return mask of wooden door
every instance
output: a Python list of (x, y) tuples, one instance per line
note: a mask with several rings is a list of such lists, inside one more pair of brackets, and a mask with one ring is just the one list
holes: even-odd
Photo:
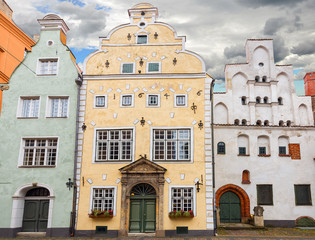
[(225, 223), (237, 223), (241, 222), (241, 211), (240, 200), (236, 193), (229, 191), (223, 194), (220, 198), (219, 202), (220, 210), (220, 222)]
[(25, 200), (24, 211), (22, 227), (22, 231), (27, 232), (45, 232), (47, 228), (48, 216), (49, 204), (49, 200)]

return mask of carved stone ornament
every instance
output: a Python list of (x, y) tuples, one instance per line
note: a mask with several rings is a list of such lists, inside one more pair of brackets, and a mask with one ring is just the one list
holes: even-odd
[(0, 90), (4, 91), (5, 90), (9, 90), (9, 86), (7, 85), (1, 85), (0, 88)]
[(259, 206), (255, 206), (257, 207), (254, 207), (253, 211), (254, 209), (254, 216), (263, 216), (264, 209), (262, 208), (264, 207)]

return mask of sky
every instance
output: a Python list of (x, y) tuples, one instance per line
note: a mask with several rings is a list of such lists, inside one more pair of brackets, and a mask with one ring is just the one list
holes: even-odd
[(105, 37), (110, 30), (119, 25), (129, 23), (128, 9), (141, 2), (147, 2), (157, 7), (159, 11), (158, 21), (165, 22), (174, 27), (180, 36), (186, 36), (186, 49), (193, 51), (202, 56), (206, 63), (207, 72), (216, 79), (216, 91), (224, 91), (224, 65), (231, 63), (245, 63), (245, 44), (247, 39), (258, 38), (264, 38), (273, 39), (275, 64), (293, 64), (295, 83), (298, 95), (304, 95), (303, 78), (305, 73), (315, 71), (315, 0), (309, 0), (139, 0), (58, 0), (5, 0), (13, 11), (13, 19), (18, 26), (30, 36), (39, 33), (40, 27), (37, 21), (49, 13), (55, 13), (65, 20), (70, 29), (67, 44), (77, 58), (77, 62), (81, 65), (88, 54), (98, 48), (99, 37)]

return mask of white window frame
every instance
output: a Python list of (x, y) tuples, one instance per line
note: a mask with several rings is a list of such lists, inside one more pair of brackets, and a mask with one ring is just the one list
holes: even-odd
[[(121, 74), (134, 74), (135, 72), (135, 66), (136, 66), (135, 62), (122, 62), (121, 65), (121, 69), (120, 70)], [(125, 64), (133, 64), (133, 71), (130, 73), (123, 73), (123, 65)]]
[[(130, 94), (132, 93), (128, 94), (121, 94), (120, 97), (120, 107), (127, 108), (134, 107), (134, 94)], [(123, 97), (124, 97), (126, 96), (131, 96), (131, 105), (123, 105)]]
[[(107, 95), (94, 95), (94, 105), (93, 103), (94, 107), (95, 108), (107, 108), (107, 102), (108, 98)], [(97, 97), (104, 97), (105, 98), (104, 101), (104, 106), (98, 106), (96, 105), (97, 101), (96, 102)]]
[[(92, 163), (101, 164), (114, 164), (118, 163), (118, 164), (134, 162), (135, 160), (135, 141), (136, 143), (135, 134), (135, 127), (111, 127), (107, 128), (94, 128), (93, 147), (94, 151), (93, 149)], [(100, 130), (108, 130), (106, 131), (113, 130), (132, 130), (132, 134), (133, 142), (132, 149), (131, 160), (112, 160), (100, 161), (96, 161), (96, 157), (97, 153), (96, 154), (97, 148), (96, 150), (97, 144), (96, 145), (97, 135), (97, 131)]]
[[(188, 95), (186, 94), (174, 94), (174, 107), (180, 107), (178, 108), (183, 107), (187, 107), (188, 105)], [(183, 105), (177, 105), (177, 97), (181, 97), (179, 96), (185, 96), (185, 104)]]
[[(159, 61), (153, 61), (151, 62), (147, 62), (146, 65), (146, 73), (161, 73), (161, 62)], [(149, 71), (149, 64), (151, 63), (155, 63), (159, 64), (159, 70), (157, 71)]]
[[(40, 96), (20, 96), (18, 100), (18, 104), (17, 111), (16, 115), (18, 119), (19, 118), (28, 119), (28, 118), (33, 119), (38, 119), (40, 116), (40, 112), (41, 100)], [(23, 107), (23, 103), (25, 99), (26, 100), (28, 99), (34, 99), (39, 100), (38, 107), (38, 115), (35, 117), (28, 117), (22, 116)]]
[[(160, 107), (161, 103), (160, 98), (160, 94), (155, 93), (153, 94), (146, 94), (146, 107)], [(151, 105), (149, 104), (149, 100), (150, 96), (157, 96), (158, 100), (158, 101), (157, 105)]]
[[(18, 163), (18, 167), (33, 168), (56, 168), (58, 163), (59, 145), (59, 141), (60, 143), (59, 137), (55, 136), (39, 136), (41, 137), (35, 136), (29, 136), (25, 137), (22, 137), (21, 140), (20, 145), (20, 149)], [(57, 140), (56, 153), (55, 165), (24, 165), (24, 150), (25, 140), (47, 140), (50, 139), (55, 139)], [(46, 159), (46, 154), (45, 157)]]
[[(39, 76), (53, 76), (58, 75), (59, 65), (59, 57), (48, 57), (46, 58), (38, 58), (37, 63), (36, 75)], [(50, 61), (49, 60), (58, 62), (57, 63), (56, 69), (56, 73), (41, 73), (41, 62), (46, 61)]]
[[(46, 106), (46, 118), (68, 118), (69, 114), (69, 102), (70, 104), (69, 98), (70, 100), (69, 96), (49, 96), (47, 97)], [(67, 109), (66, 116), (60, 116), (60, 112), (61, 108), (60, 102), (59, 100), (58, 107), (58, 116), (51, 116), (51, 106), (52, 108), (51, 101), (53, 99), (67, 99)]]
[(193, 188), (193, 208), (192, 210), (194, 214), (194, 216), (197, 216), (196, 197), (196, 189), (195, 185), (169, 185), (169, 212), (173, 211), (172, 210), (172, 188)]
[(94, 189), (100, 188), (103, 189), (114, 189), (114, 201), (113, 205), (114, 207), (113, 212), (113, 216), (116, 216), (117, 204), (117, 186), (91, 186), (90, 197), (90, 202), (89, 206), (88, 213), (92, 213), (91, 212), (93, 205), (93, 193)]
[[(154, 162), (159, 162), (159, 163), (163, 162), (168, 163), (180, 163), (178, 164), (187, 163), (192, 163), (194, 158), (194, 136), (193, 127), (151, 127), (150, 130), (150, 160)], [(153, 154), (154, 146), (154, 130), (172, 130), (189, 129), (190, 131), (190, 159), (188, 160), (154, 160), (154, 152)]]

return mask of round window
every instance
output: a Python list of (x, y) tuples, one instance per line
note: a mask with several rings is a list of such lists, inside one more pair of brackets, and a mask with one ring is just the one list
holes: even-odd
[(144, 22), (140, 22), (139, 26), (140, 25), (141, 26), (145, 26), (145, 23)]
[(260, 62), (259, 65), (261, 67), (265, 66), (264, 65), (264, 63)]
[(51, 40), (49, 40), (47, 43), (48, 46), (51, 46), (55, 43)]

